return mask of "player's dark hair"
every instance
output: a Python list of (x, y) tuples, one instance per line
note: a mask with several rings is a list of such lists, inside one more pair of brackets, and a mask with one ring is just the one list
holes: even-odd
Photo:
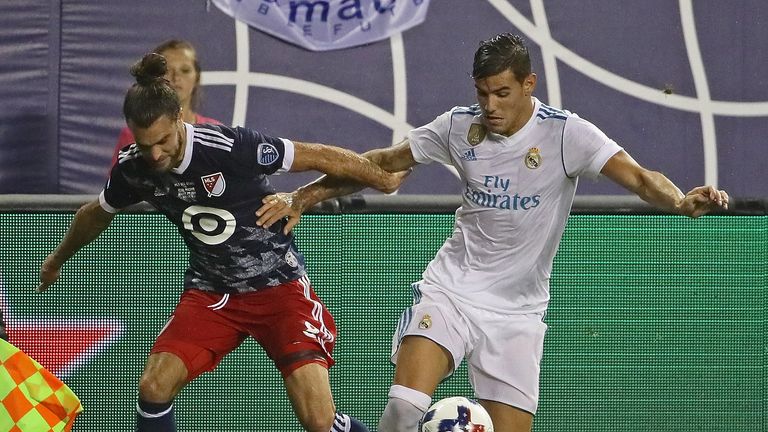
[(175, 49), (188, 50), (192, 53), (193, 62), (193, 66), (196, 72), (197, 76), (196, 82), (191, 94), (190, 108), (195, 112), (199, 107), (202, 96), (202, 92), (200, 84), (201, 72), (202, 70), (198, 59), (196, 50), (192, 43), (181, 39), (171, 39), (163, 42), (156, 46), (152, 51), (163, 55), (166, 51)]
[(126, 94), (123, 106), (123, 111), (126, 121), (130, 124), (143, 128), (147, 128), (159, 118), (165, 115), (174, 120), (178, 117), (181, 109), (180, 103), (177, 93), (171, 86), (168, 80), (164, 78), (167, 69), (166, 58), (154, 52), (146, 55), (131, 67), (130, 72), (136, 79), (136, 83), (130, 88)]
[(531, 74), (531, 64), (528, 49), (519, 35), (514, 35), (510, 33), (502, 33), (486, 40), (482, 41), (474, 56), (472, 78), (477, 79), (483, 79), (503, 72), (506, 70), (512, 70), (516, 80), (521, 83)]

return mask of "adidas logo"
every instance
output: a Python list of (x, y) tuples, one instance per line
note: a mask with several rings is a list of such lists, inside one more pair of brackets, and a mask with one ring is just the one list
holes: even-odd
[(477, 159), (475, 153), (475, 149), (473, 148), (466, 151), (461, 155), (461, 159), (468, 161), (476, 161)]

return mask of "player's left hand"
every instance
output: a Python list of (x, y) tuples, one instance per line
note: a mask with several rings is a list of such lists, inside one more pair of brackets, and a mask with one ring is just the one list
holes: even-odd
[(302, 213), (297, 202), (295, 202), (293, 193), (276, 193), (278, 194), (269, 195), (263, 198), (263, 204), (255, 213), (258, 218), (256, 224), (265, 228), (269, 228), (270, 226), (284, 218), (288, 219), (283, 231), (287, 235), (299, 221)]
[(40, 270), (40, 282), (36, 289), (37, 292), (42, 292), (46, 290), (60, 278), (61, 266), (56, 263), (54, 255), (50, 253), (42, 264)]
[(712, 186), (700, 186), (693, 189), (686, 194), (679, 206), (681, 214), (694, 218), (696, 218), (709, 212), (720, 208), (724, 209), (728, 209), (730, 199), (726, 191), (717, 189)]

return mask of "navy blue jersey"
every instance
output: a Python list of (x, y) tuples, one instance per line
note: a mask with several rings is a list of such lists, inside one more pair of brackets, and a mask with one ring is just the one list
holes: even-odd
[(283, 235), (284, 220), (265, 229), (256, 225), (255, 211), (262, 205), (262, 198), (275, 192), (268, 180), (268, 175), (289, 170), (293, 160), (293, 143), (288, 140), (267, 136), (253, 130), (215, 125), (186, 125), (187, 143), (183, 160), (178, 167), (164, 173), (155, 172), (142, 157), (136, 144), (123, 148), (100, 197), (101, 206), (110, 213), (145, 200), (176, 225), (190, 252), (189, 265), (185, 275), (185, 287), (224, 293), (250, 292), (278, 285), (305, 275), (304, 260), (296, 248), (292, 234)]

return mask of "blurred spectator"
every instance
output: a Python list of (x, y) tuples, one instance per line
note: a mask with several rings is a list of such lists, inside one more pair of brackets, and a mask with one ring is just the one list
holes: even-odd
[[(193, 124), (201, 123), (222, 124), (220, 121), (198, 114), (196, 110), (199, 106), (201, 93), (200, 87), (201, 69), (194, 46), (189, 41), (174, 39), (166, 41), (155, 47), (152, 51), (164, 56), (167, 62), (168, 70), (165, 77), (178, 94), (182, 110), (182, 117), (185, 122)], [(122, 148), (134, 142), (134, 138), (128, 127), (124, 127), (121, 131), (113, 155), (110, 167), (116, 163), (119, 152)]]

